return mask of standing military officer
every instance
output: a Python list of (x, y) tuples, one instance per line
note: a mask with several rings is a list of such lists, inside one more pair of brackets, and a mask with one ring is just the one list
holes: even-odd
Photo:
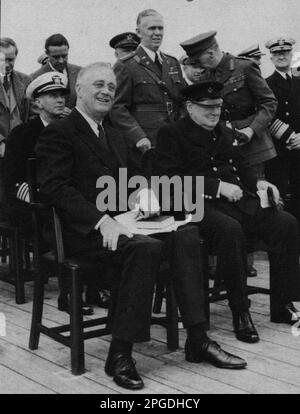
[(238, 54), (239, 57), (245, 57), (251, 59), (260, 66), (261, 64), (261, 57), (265, 55), (260, 49), (258, 44), (256, 44), (249, 47)]
[(137, 18), (137, 33), (142, 41), (134, 54), (117, 61), (114, 68), (117, 78), (118, 85), (112, 115), (115, 122), (125, 133), (129, 145), (139, 152), (138, 156), (156, 143), (156, 135), (158, 130), (164, 122), (175, 120), (179, 115), (179, 91), (184, 85), (180, 64), (175, 58), (161, 52), (160, 47), (163, 39), (164, 31), (163, 17), (155, 10), (150, 9), (140, 12)]
[(271, 56), (271, 60), (275, 67), (274, 73), (269, 77), (266, 80), (278, 100), (278, 106), (275, 119), (270, 129), (278, 155), (277, 157), (267, 163), (266, 168), (266, 173), (269, 179), (277, 185), (283, 198), (285, 198), (289, 193), (291, 197), (289, 210), (297, 219), (300, 224), (300, 78), (293, 76), (291, 69), (291, 63), (293, 54), (292, 50), (295, 40), (288, 38), (277, 38), (267, 42), (265, 46), (270, 50)]
[(243, 179), (245, 183), (254, 172), (259, 179), (263, 173), (262, 163), (276, 156), (276, 152), (268, 128), (275, 113), (277, 105), (274, 95), (263, 78), (257, 65), (248, 59), (234, 56), (228, 53), (223, 53), (220, 49), (215, 38), (217, 31), (210, 31), (183, 42), (181, 45), (186, 52), (195, 62), (199, 62), (206, 71), (206, 79), (220, 81), (225, 85), (222, 95), (224, 101), (222, 110), (221, 119), (228, 121), (234, 129), (236, 139), (240, 145), (243, 145), (242, 151), (243, 159)]

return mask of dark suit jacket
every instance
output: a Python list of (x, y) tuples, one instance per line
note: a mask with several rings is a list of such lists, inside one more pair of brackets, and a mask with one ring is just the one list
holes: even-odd
[[(167, 102), (171, 102), (174, 110), (172, 116), (175, 120), (179, 115), (179, 105), (180, 89), (185, 86), (181, 70), (178, 60), (172, 57), (163, 53), (162, 71), (162, 75), (157, 67), (149, 57), (142, 47), (138, 47), (136, 52), (125, 58), (117, 61), (114, 67), (118, 83), (115, 102), (112, 112), (112, 118), (116, 124), (123, 129), (128, 140), (129, 145), (134, 147), (138, 141), (147, 136), (155, 146), (157, 132), (164, 122), (169, 122), (170, 118), (167, 111)], [(159, 77), (163, 84), (161, 88), (155, 79)], [(170, 94), (167, 93), (163, 86), (166, 86)]]
[[(274, 94), (278, 101), (278, 105), (275, 117), (279, 119), (290, 126), (296, 133), (300, 132), (300, 78), (292, 77), (292, 82), (290, 87), (288, 83), (276, 70), (271, 76), (266, 79), (269, 86), (272, 90)], [(274, 139), (276, 148), (278, 153), (287, 155), (292, 153), (285, 148), (285, 143), (278, 142), (278, 141)]]
[(27, 234), (30, 236), (32, 235), (31, 212), (29, 204), (17, 198), (17, 193), (20, 184), (27, 182), (27, 159), (31, 157), (35, 157), (34, 147), (35, 147), (38, 137), (44, 128), (43, 124), (39, 117), (19, 125), (13, 129), (7, 142), (4, 160), (4, 166), (3, 170), (4, 176), (5, 201), (4, 206), (6, 213), (10, 220)]
[(31, 157), (35, 157), (35, 153), (34, 149), (38, 138), (44, 127), (44, 126), (39, 116), (23, 124), (22, 124), (13, 129), (7, 142), (4, 160), (4, 176), (6, 196), (11, 200), (15, 200), (18, 188), (17, 185), (27, 181), (27, 159)]
[(271, 122), (276, 110), (277, 103), (273, 93), (261, 75), (258, 65), (249, 59), (240, 57), (236, 57), (226, 52), (221, 61), (214, 72), (207, 71), (203, 78), (216, 80), (224, 83), (224, 88), (222, 93), (224, 102), (222, 107), (230, 113), (230, 117), (236, 128), (240, 129), (248, 126), (252, 128), (255, 133), (250, 143), (243, 146), (242, 151), (245, 155), (244, 160), (244, 166), (259, 164), (275, 157), (276, 153), (268, 127)]
[[(25, 122), (28, 116), (29, 111), (29, 107), (28, 102), (25, 97), (25, 91), (27, 86), (30, 82), (30, 77), (20, 72), (14, 70), (12, 73), (12, 84), (14, 89), (17, 105), (20, 113), (21, 121)], [(7, 138), (9, 134), (10, 130), (10, 114), (6, 104), (3, 86), (0, 82), (0, 134)]]
[(117, 177), (119, 167), (126, 167), (128, 163), (128, 148), (121, 131), (113, 127), (109, 119), (104, 120), (104, 129), (112, 152), (109, 152), (94, 133), (87, 122), (75, 108), (69, 116), (52, 124), (45, 128), (38, 141), (36, 148), (38, 163), (38, 179), (40, 183), (40, 193), (46, 202), (57, 207), (62, 220), (63, 232), (67, 246), (72, 252), (90, 249), (89, 240), (92, 242), (98, 233), (94, 231), (94, 227), (105, 213), (98, 210), (96, 206), (96, 200), (100, 190), (96, 188), (98, 178), (104, 176)]
[(254, 214), (257, 210), (258, 206), (257, 197), (248, 190), (256, 191), (256, 180), (253, 178), (251, 189), (245, 189), (238, 175), (238, 171), (242, 160), (239, 147), (232, 146), (233, 138), (232, 131), (221, 123), (216, 127), (214, 131), (208, 131), (198, 126), (188, 115), (173, 124), (166, 125), (159, 130), (157, 144), (155, 162), (155, 173), (160, 176), (165, 175), (171, 177), (176, 175), (193, 177), (198, 176), (204, 176), (204, 188), (205, 208), (219, 204), (230, 204), (224, 198), (219, 199), (217, 196), (220, 180), (234, 184), (239, 186), (245, 190), (243, 198), (235, 204), (240, 210), (248, 214)]
[[(76, 105), (76, 94), (75, 87), (78, 74), (81, 68), (81, 67), (76, 65), (70, 64), (67, 65), (68, 81), (68, 87), (70, 91), (70, 93), (66, 98), (66, 106), (71, 109), (73, 109)], [(34, 79), (39, 76), (45, 73), (53, 71), (54, 70), (50, 67), (49, 63), (47, 63), (44, 65), (39, 69), (30, 75), (32, 79)]]

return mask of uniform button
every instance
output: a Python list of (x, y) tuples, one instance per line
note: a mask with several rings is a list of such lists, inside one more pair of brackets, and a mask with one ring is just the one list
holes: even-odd
[(232, 164), (233, 162), (233, 160), (231, 159), (229, 159), (229, 163)]
[(284, 103), (287, 105), (290, 103), (287, 101)]
[(233, 171), (237, 171), (236, 167), (232, 167), (233, 169)]
[(215, 160), (214, 159), (214, 157), (211, 157), (211, 161)]
[(236, 92), (237, 90), (237, 88), (234, 88), (233, 91)]
[(236, 177), (238, 181), (240, 181), (240, 177)]
[(291, 114), (288, 112), (287, 111), (286, 116), (289, 116)]
[(212, 199), (212, 196), (207, 197), (210, 199)]
[(216, 171), (214, 172), (218, 171), (217, 167), (213, 167), (213, 171)]

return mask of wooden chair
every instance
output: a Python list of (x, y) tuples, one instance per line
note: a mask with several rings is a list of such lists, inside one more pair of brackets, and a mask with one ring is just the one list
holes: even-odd
[(15, 299), (17, 304), (25, 304), (25, 281), (31, 281), (33, 276), (31, 271), (30, 254), (30, 247), (31, 241), (23, 233), (21, 229), (7, 221), (0, 221), (0, 234), (2, 245), (0, 251), (2, 263), (6, 263), (8, 257), (9, 264), (8, 271), (4, 271), (0, 276), (0, 280), (7, 282), (15, 286)]
[[(35, 274), (33, 300), (32, 318), (29, 343), (29, 348), (33, 350), (38, 348), (41, 333), (70, 348), (71, 352), (71, 370), (74, 375), (79, 375), (85, 372), (84, 351), (84, 340), (109, 334), (110, 330), (107, 325), (108, 323), (108, 316), (84, 321), (83, 320), (81, 309), (82, 301), (82, 278), (86, 274), (99, 273), (100, 266), (98, 261), (91, 262), (91, 261), (76, 257), (65, 257), (64, 252), (60, 221), (54, 206), (50, 210), (38, 202), (38, 197), (36, 179), (36, 170), (35, 159), (28, 159), (28, 174), (34, 233), (34, 264)], [(44, 287), (49, 273), (59, 278), (66, 277), (70, 280), (70, 324), (53, 327), (48, 327), (42, 322), (44, 293)], [(42, 214), (45, 216), (45, 211), (49, 212), (52, 223), (54, 249), (51, 251), (43, 252), (42, 230), (43, 224)], [(84, 328), (98, 327), (88, 331)]]

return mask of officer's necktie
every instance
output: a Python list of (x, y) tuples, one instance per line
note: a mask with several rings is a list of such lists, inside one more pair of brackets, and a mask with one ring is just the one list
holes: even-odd
[(154, 62), (158, 68), (161, 73), (162, 71), (162, 64), (158, 56), (158, 53), (156, 53), (155, 56), (155, 60)]
[(109, 148), (107, 139), (103, 126), (100, 124), (98, 124), (98, 133), (99, 139), (100, 139), (102, 143), (109, 152)]
[(286, 80), (289, 86), (291, 87), (292, 85), (292, 79), (290, 75), (288, 74), (286, 74)]
[(7, 94), (10, 86), (10, 84), (7, 73), (4, 77), (3, 84), (4, 90), (5, 88), (5, 90)]

